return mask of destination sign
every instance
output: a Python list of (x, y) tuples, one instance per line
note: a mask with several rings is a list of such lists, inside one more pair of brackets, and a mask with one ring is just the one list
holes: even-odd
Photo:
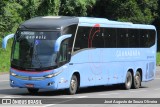
[(57, 34), (56, 36), (54, 32), (33, 32), (27, 31), (23, 31), (19, 34), (21, 34), (20, 37), (20, 38), (31, 39), (44, 40), (55, 40), (53, 39), (57, 38)]

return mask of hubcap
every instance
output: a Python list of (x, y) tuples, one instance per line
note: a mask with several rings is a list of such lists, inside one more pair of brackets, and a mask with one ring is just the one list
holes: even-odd
[(127, 78), (127, 86), (130, 86), (131, 82), (131, 77), (129, 75)]
[(71, 89), (74, 90), (75, 90), (76, 86), (76, 81), (75, 80), (71, 80)]
[(140, 79), (138, 75), (135, 77), (135, 85), (138, 86), (140, 81)]

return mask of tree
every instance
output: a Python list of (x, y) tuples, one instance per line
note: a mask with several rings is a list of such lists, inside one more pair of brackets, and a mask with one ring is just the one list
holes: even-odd
[(88, 15), (87, 10), (88, 12), (91, 8), (92, 10), (93, 5), (95, 4), (96, 0), (61, 0), (61, 5), (59, 14), (61, 15), (74, 16), (87, 16)]
[(59, 12), (60, 4), (60, 0), (41, 0), (41, 2), (38, 8), (37, 15), (42, 15), (40, 16), (49, 15), (53, 15), (57, 16)]
[(9, 0), (11, 1), (5, 0), (1, 0), (0, 3), (0, 10), (1, 8), (0, 13), (1, 11), (0, 18), (0, 30), (1, 28), (0, 32), (0, 36), (2, 36), (7, 32), (12, 32), (16, 30), (19, 24), (22, 20), (19, 14), (20, 10), (21, 12), (22, 6), (18, 4), (15, 0)]
[(19, 12), (21, 13), (19, 13), (23, 20), (26, 20), (31, 18), (37, 16), (37, 11), (40, 4), (42, 0), (17, 0), (17, 4), (18, 3), (22, 6), (22, 10)]
[(157, 15), (156, 11), (158, 6), (157, 3), (158, 0), (151, 0), (153, 1), (147, 0), (115, 0), (98, 0), (94, 9), (94, 12), (95, 10), (94, 16), (107, 17), (105, 18), (111, 19), (123, 21), (127, 21), (135, 23), (150, 23), (154, 20)]

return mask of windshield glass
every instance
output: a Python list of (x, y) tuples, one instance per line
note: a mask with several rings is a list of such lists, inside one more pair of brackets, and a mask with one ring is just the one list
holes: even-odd
[(15, 41), (13, 47), (12, 56), (12, 60), (11, 64), (17, 67), (25, 69), (32, 69), (36, 68), (39, 69), (43, 68), (56, 66), (56, 58), (57, 54), (54, 50), (55, 44), (55, 42), (60, 35), (60, 32), (41, 32), (25, 31), (21, 31), (16, 34)]

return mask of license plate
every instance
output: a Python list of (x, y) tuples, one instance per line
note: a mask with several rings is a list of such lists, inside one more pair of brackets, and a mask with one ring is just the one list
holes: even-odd
[(26, 84), (26, 87), (33, 88), (34, 86), (34, 84)]

